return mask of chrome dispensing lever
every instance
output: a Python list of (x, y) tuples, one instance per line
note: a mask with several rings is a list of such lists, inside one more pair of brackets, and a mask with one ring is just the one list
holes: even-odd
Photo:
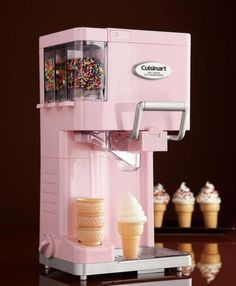
[(185, 136), (186, 128), (189, 112), (189, 107), (188, 103), (184, 102), (162, 102), (146, 101), (142, 101), (137, 104), (135, 114), (133, 126), (133, 130), (131, 135), (128, 140), (137, 140), (139, 136), (139, 132), (142, 115), (143, 111), (182, 111), (182, 115), (180, 125), (179, 131), (177, 135), (168, 135), (168, 140), (179, 141)]

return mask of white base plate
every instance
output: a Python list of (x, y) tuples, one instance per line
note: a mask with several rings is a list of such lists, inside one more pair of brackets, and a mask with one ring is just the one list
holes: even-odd
[(191, 255), (178, 251), (164, 248), (144, 247), (140, 247), (140, 253), (138, 258), (130, 260), (124, 259), (121, 255), (121, 249), (116, 249), (115, 256), (115, 260), (110, 262), (94, 263), (80, 263), (76, 264), (71, 262), (56, 258), (52, 258), (48, 259), (41, 255), (40, 256), (40, 263), (46, 266), (54, 268), (71, 274), (80, 276), (81, 280), (85, 280), (88, 275), (115, 273), (127, 272), (136, 271), (141, 274), (146, 273), (164, 272), (165, 269), (175, 268), (179, 268), (183, 266), (191, 266)]

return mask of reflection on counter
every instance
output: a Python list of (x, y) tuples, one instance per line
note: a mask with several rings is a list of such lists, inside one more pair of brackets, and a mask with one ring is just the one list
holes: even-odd
[(203, 252), (201, 254), (200, 261), (197, 265), (197, 266), (202, 274), (202, 275), (207, 281), (209, 283), (215, 279), (217, 274), (218, 274), (222, 265), (221, 258), (218, 247), (218, 243), (205, 243), (203, 248)]
[(156, 242), (155, 245), (157, 247), (164, 247), (178, 250), (187, 253), (191, 254), (192, 258), (192, 265), (190, 266), (182, 267), (182, 274), (185, 276), (197, 277), (200, 270), (201, 276), (207, 281), (205, 282), (209, 283), (216, 279), (216, 277), (220, 271), (222, 267), (223, 263), (221, 258), (219, 246), (217, 242), (211, 243), (201, 243), (197, 242), (193, 243), (187, 242), (182, 243), (178, 242), (164, 242), (166, 243), (160, 242)]
[[(197, 237), (193, 242), (193, 238), (185, 238), (184, 240), (180, 237), (175, 237), (174, 239), (168, 240), (162, 237), (158, 237), (159, 240), (156, 239), (155, 247), (169, 249), (173, 249), (191, 254), (192, 258), (192, 267), (182, 267), (182, 272), (160, 273), (139, 275), (135, 272), (90, 276), (87, 281), (80, 281), (79, 277), (67, 274), (57, 270), (50, 269), (48, 275), (40, 275), (40, 286), (61, 286), (66, 285), (97, 286), (101, 285), (105, 286), (116, 285), (128, 285), (133, 286), (136, 284), (142, 286), (146, 285), (147, 286), (180, 286), (191, 285), (193, 279), (195, 286), (202, 286), (212, 282), (212, 285), (221, 285), (225, 278), (234, 283), (226, 285), (235, 285), (232, 262), (229, 262), (230, 258), (235, 257), (235, 243), (228, 243), (220, 242), (220, 244), (215, 241), (221, 239), (222, 241), (225, 237)], [(228, 257), (228, 261), (224, 259)], [(230, 273), (233, 277), (229, 277)], [(224, 262), (224, 268), (222, 266)]]
[(194, 254), (193, 250), (192, 245), (191, 243), (179, 243), (178, 248), (178, 250), (183, 252), (188, 253), (191, 255), (192, 259), (192, 264), (193, 265), (189, 266), (182, 267), (182, 271), (184, 275), (188, 276), (194, 271), (195, 265), (195, 261)]
[(155, 247), (158, 248), (164, 248), (164, 244), (161, 242), (157, 242), (159, 243), (155, 243)]
[(133, 285), (148, 286), (192, 286), (192, 279), (188, 277), (178, 277), (178, 274), (161, 275), (156, 273), (154, 274), (147, 274), (139, 275), (132, 273), (120, 274), (122, 273), (111, 275), (104, 275), (90, 276), (88, 280), (84, 281), (80, 281), (79, 277), (77, 276), (70, 275), (66, 273), (56, 270), (52, 270), (48, 275), (39, 275), (39, 286), (84, 286), (97, 285), (95, 286), (104, 285), (108, 286), (111, 285), (128, 285), (135, 286)]

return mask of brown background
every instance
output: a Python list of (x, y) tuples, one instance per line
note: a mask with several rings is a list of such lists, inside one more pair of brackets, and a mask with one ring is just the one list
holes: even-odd
[[(236, 219), (235, 204), (236, 192), (235, 173), (235, 164), (236, 156), (234, 136), (235, 130), (235, 60), (235, 15), (233, 7), (234, 1), (172, 1), (168, 0), (128, 1), (75, 1), (10, 1), (1, 5), (0, 15), (1, 27), (1, 120), (1, 138), (0, 142), (1, 158), (1, 195), (0, 224), (6, 227), (34, 224), (37, 230), (39, 215), (39, 149), (39, 113), (35, 108), (39, 98), (38, 65), (38, 39), (40, 35), (80, 26), (97, 27), (110, 27), (185, 32), (192, 34), (191, 91), (191, 130), (183, 141), (178, 143), (170, 143), (168, 152), (155, 154), (155, 183), (162, 182), (171, 195), (184, 179), (196, 195), (207, 179), (213, 182), (219, 191), (223, 200), (220, 218), (223, 225), (235, 225)], [(176, 217), (173, 211), (173, 206), (169, 206), (166, 217), (167, 221), (175, 221)], [(201, 223), (200, 213), (197, 209), (194, 215), (194, 221)]]

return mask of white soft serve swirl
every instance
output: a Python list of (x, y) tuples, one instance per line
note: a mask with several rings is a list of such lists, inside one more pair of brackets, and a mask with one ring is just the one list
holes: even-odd
[(215, 189), (214, 185), (207, 181), (205, 185), (201, 190), (201, 191), (197, 197), (197, 202), (200, 203), (221, 203), (221, 198), (220, 200), (219, 194)]
[(140, 205), (135, 197), (130, 193), (128, 193), (121, 203), (118, 213), (118, 222), (135, 223), (144, 223), (147, 221), (147, 217), (145, 215), (141, 205)]

